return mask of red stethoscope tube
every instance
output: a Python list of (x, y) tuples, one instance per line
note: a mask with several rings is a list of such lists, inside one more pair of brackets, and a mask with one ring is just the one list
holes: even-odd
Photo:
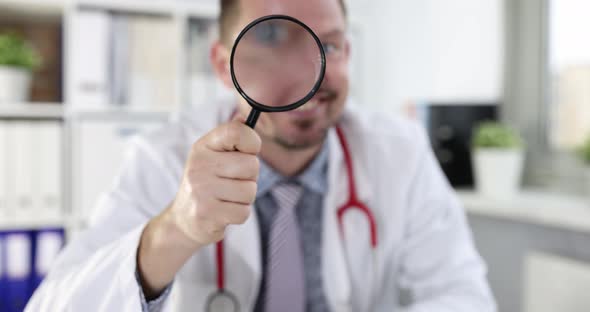
[(223, 291), (225, 289), (224, 264), (224, 260), (223, 239), (216, 244), (216, 248), (217, 280), (217, 286), (219, 291)]
[[(343, 217), (345, 213), (351, 209), (357, 209), (365, 215), (369, 223), (370, 233), (370, 240), (371, 248), (374, 249), (377, 247), (377, 235), (376, 222), (372, 211), (363, 203), (358, 199), (355, 184), (355, 180), (352, 159), (348, 144), (343, 132), (340, 127), (336, 127), (336, 131), (343, 153), (348, 184), (349, 193), (349, 197), (347, 202), (337, 209), (337, 216), (339, 224), (339, 229), (342, 236), (343, 234)], [(225, 286), (225, 276), (224, 247), (223, 240), (216, 243), (216, 255), (217, 277), (217, 285), (218, 293), (226, 293)]]
[(348, 201), (341, 206), (337, 211), (338, 222), (341, 233), (343, 236), (343, 217), (346, 212), (351, 209), (358, 209), (365, 215), (369, 223), (370, 235), (370, 242), (373, 249), (377, 247), (377, 235), (375, 218), (370, 209), (358, 199), (355, 184), (355, 179), (351, 155), (347, 142), (340, 127), (336, 127), (336, 131), (340, 142), (344, 157), (345, 165), (347, 173), (347, 177), (349, 193)]

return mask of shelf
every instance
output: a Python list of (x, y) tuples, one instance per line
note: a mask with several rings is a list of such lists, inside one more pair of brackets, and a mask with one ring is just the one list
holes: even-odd
[(71, 4), (83, 9), (93, 9), (104, 10), (123, 13), (134, 14), (163, 15), (167, 16), (184, 15), (191, 17), (213, 19), (217, 18), (219, 11), (219, 6), (217, 1), (211, 0), (152, 0), (148, 1), (140, 0), (0, 0), (0, 17), (3, 19), (18, 19), (27, 18), (33, 20), (40, 18), (49, 18), (54, 19), (62, 17), (67, 9)]
[(91, 120), (98, 119), (96, 120), (113, 119), (124, 119), (131, 118), (167, 120), (171, 117), (173, 113), (172, 109), (167, 110), (163, 109), (147, 109), (124, 107), (108, 106), (110, 107), (94, 108), (81, 108), (69, 110), (66, 114), (69, 119), (76, 120)]
[(65, 8), (70, 1), (71, 0), (0, 0), (0, 16), (3, 19), (13, 19), (28, 18), (37, 20), (39, 18), (48, 18), (52, 19), (59, 18), (64, 14)]
[(52, 217), (46, 216), (48, 217), (23, 218), (23, 217), (18, 218), (10, 217), (5, 218), (5, 217), (0, 218), (0, 231), (23, 230), (30, 230), (48, 228), (64, 228), (68, 226), (68, 221), (61, 217)]
[(463, 191), (461, 190), (457, 192), (467, 212), (473, 215), (503, 219), (518, 222), (530, 223), (544, 226), (548, 226), (581, 232), (590, 233), (590, 198), (558, 194), (540, 190), (525, 190), (518, 194), (515, 198), (508, 200), (499, 200), (489, 199), (482, 196), (473, 191)]
[(62, 103), (24, 103), (22, 104), (0, 104), (0, 120), (5, 119), (52, 119), (59, 120), (68, 118), (77, 119), (117, 119), (134, 118), (157, 119), (166, 120), (170, 118), (174, 113), (172, 109), (168, 110), (162, 109), (145, 109), (122, 107), (88, 108), (69, 110), (65, 110)]
[(78, 7), (85, 9), (94, 9), (133, 14), (147, 14), (171, 16), (179, 15), (185, 15), (193, 17), (208, 18), (213, 19), (217, 17), (219, 10), (217, 1), (205, 0), (190, 1), (188, 0), (178, 0), (174, 1), (166, 0), (153, 0), (149, 1), (137, 0), (77, 0)]
[(63, 111), (63, 105), (60, 103), (34, 103), (12, 104), (0, 104), (0, 119), (63, 119), (64, 116)]

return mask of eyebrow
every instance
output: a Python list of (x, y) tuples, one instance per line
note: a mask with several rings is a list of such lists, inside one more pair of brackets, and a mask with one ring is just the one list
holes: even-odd
[(345, 33), (346, 32), (340, 29), (336, 29), (325, 33), (321, 33), (317, 35), (320, 37), (331, 37), (340, 35), (344, 35)]

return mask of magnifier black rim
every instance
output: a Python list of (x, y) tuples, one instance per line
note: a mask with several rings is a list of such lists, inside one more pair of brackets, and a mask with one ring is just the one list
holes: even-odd
[(216, 291), (209, 295), (209, 296), (206, 303), (206, 311), (212, 311), (211, 308), (213, 302), (216, 298), (221, 297), (226, 297), (230, 299), (230, 300), (233, 304), (235, 309), (233, 310), (236, 312), (240, 311), (240, 308), (239, 303), (236, 297), (230, 292), (224, 289), (225, 290), (220, 290)]
[[(309, 101), (319, 90), (324, 78), (326, 67), (325, 53), (322, 44), (320, 40), (310, 27), (299, 20), (291, 16), (275, 14), (261, 17), (248, 24), (240, 33), (236, 39), (232, 49), (230, 61), (230, 70), (233, 83), (240, 95), (252, 106), (256, 109), (262, 112), (281, 112), (295, 109)], [(248, 30), (260, 23), (271, 19), (281, 19), (293, 22), (299, 25), (309, 32), (312, 36), (319, 48), (321, 57), (321, 63), (320, 74), (315, 84), (308, 94), (305, 97), (298, 101), (288, 105), (275, 107), (265, 105), (258, 102), (249, 97), (242, 89), (237, 80), (234, 69), (234, 57), (237, 45)]]

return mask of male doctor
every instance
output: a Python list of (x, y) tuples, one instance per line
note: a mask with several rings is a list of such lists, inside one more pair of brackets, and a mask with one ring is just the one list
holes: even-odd
[[(346, 36), (346, 10), (341, 0), (222, 0), (221, 4), (220, 39), (211, 48), (211, 61), (217, 77), (229, 88), (233, 88), (228, 63), (233, 39), (248, 22), (267, 14), (285, 14), (298, 18), (311, 27), (323, 42), (327, 59), (327, 71), (320, 92), (298, 111), (262, 115), (255, 131), (242, 124), (250, 106), (237, 100), (231, 105), (211, 105), (209, 109), (187, 114), (182, 120), (135, 141), (126, 163), (114, 185), (97, 206), (88, 232), (68, 246), (28, 305), (27, 311), (326, 311), (482, 312), (495, 311), (495, 304), (487, 284), (485, 266), (475, 249), (463, 210), (438, 167), (424, 132), (417, 125), (400, 118), (362, 112), (347, 105), (350, 46)], [(340, 222), (335, 211), (348, 200), (352, 191), (370, 209), (376, 223), (374, 229), (361, 210), (350, 210)], [(354, 179), (352, 189), (349, 185), (344, 146), (335, 131), (340, 128), (350, 150)], [(411, 299), (403, 308), (399, 302), (400, 288), (411, 293)], [(376, 246), (372, 247), (370, 233), (376, 229)], [(220, 261), (218, 245), (224, 252)]]

